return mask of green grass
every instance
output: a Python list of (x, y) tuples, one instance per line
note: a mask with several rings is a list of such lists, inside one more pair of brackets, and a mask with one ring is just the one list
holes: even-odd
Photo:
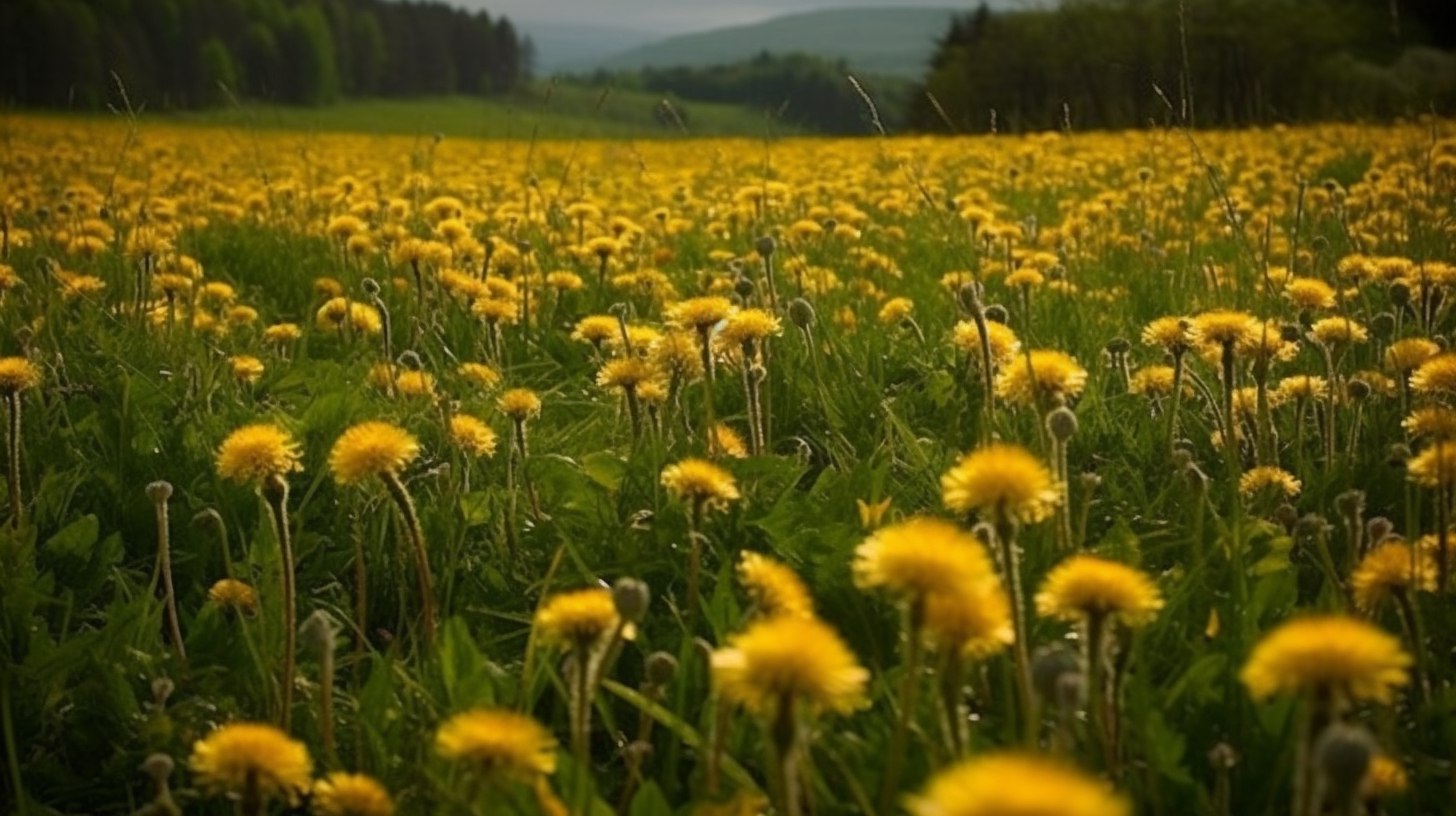
[[(349, 100), (317, 108), (244, 103), (205, 111), (164, 114), (157, 118), (178, 123), (300, 131), (430, 136), (437, 133), (449, 138), (542, 139), (673, 137), (684, 135), (684, 128), (659, 114), (662, 97), (641, 91), (604, 90), (569, 84), (541, 84), (510, 98), (475, 98), (458, 96), (402, 100), (388, 99)], [(785, 132), (785, 128), (758, 112), (729, 104), (673, 102), (689, 136), (758, 136)]]

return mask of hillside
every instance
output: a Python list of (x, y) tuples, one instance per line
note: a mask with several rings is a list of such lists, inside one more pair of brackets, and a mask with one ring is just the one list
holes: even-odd
[(956, 8), (846, 8), (787, 15), (756, 24), (723, 28), (672, 37), (593, 62), (581, 61), (570, 64), (572, 70), (635, 70), (643, 67), (700, 66), (737, 62), (765, 51), (772, 53), (804, 53), (846, 61), (853, 70), (866, 74), (911, 78), (921, 77), (937, 39), (943, 35)]

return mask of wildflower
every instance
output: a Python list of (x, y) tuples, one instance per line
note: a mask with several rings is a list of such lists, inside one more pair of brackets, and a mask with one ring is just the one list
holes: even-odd
[(812, 598), (806, 586), (794, 571), (779, 561), (766, 555), (750, 551), (742, 551), (737, 568), (737, 576), (759, 615), (766, 617), (786, 616), (790, 617), (809, 618), (815, 616)]
[(889, 326), (900, 325), (912, 312), (915, 304), (909, 298), (897, 297), (886, 301), (879, 311), (877, 318), (880, 323)]
[(219, 447), (216, 458), (217, 472), (225, 479), (241, 484), (260, 484), (269, 479), (279, 477), (301, 469), (299, 446), (287, 431), (273, 424), (259, 423), (241, 427), (233, 431)]
[(832, 628), (814, 618), (779, 616), (757, 620), (741, 633), (730, 636), (726, 647), (713, 652), (710, 661), (714, 687), (728, 700), (743, 706), (757, 716), (771, 717), (780, 712), (782, 706), (801, 703), (814, 711), (829, 710), (847, 714), (862, 704), (869, 675)]
[(1409, 785), (1409, 777), (1403, 766), (1396, 759), (1384, 754), (1378, 754), (1372, 758), (1361, 782), (1360, 789), (1361, 798), (1368, 801), (1395, 796), (1405, 792)]
[(1127, 801), (1116, 793), (1104, 782), (1058, 760), (1037, 755), (1009, 753), (992, 753), (965, 760), (942, 771), (932, 777), (923, 792), (908, 799), (907, 807), (912, 816), (1129, 816), (1132, 811)]
[(1410, 384), (1415, 393), (1437, 396), (1450, 396), (1456, 393), (1456, 353), (1442, 353), (1430, 357), (1415, 368), (1410, 378)]
[(1006, 363), (996, 378), (995, 387), (998, 396), (1012, 403), (1028, 406), (1040, 405), (1047, 401), (1067, 400), (1079, 396), (1085, 387), (1087, 372), (1070, 355), (1054, 350), (1032, 350), (1026, 359), (1019, 358)]
[(1337, 346), (1363, 343), (1368, 340), (1368, 330), (1362, 325), (1344, 317), (1329, 317), (1317, 321), (1312, 325), (1310, 333), (1316, 341), (1323, 345), (1333, 347)]
[(258, 608), (258, 600), (256, 592), (252, 586), (236, 579), (226, 578), (215, 582), (209, 590), (208, 597), (210, 602), (225, 610), (236, 612), (250, 616), (256, 613)]
[(863, 589), (880, 587), (917, 600), (933, 592), (951, 592), (966, 584), (991, 578), (995, 574), (990, 561), (980, 540), (949, 522), (927, 517), (917, 517), (877, 530), (857, 547), (852, 568), (856, 585)]
[(1373, 614), (1386, 599), (1411, 590), (1435, 591), (1437, 582), (1437, 567), (1435, 557), (1430, 550), (1413, 548), (1402, 541), (1388, 541), (1374, 547), (1357, 565), (1351, 575), (1350, 584), (1356, 605), (1363, 611)]
[(947, 508), (961, 514), (976, 512), (1005, 515), (1027, 523), (1035, 523), (1050, 516), (1060, 497), (1051, 475), (1041, 461), (1023, 448), (1012, 444), (996, 443), (970, 452), (941, 477), (943, 502)]
[(481, 388), (492, 388), (499, 384), (502, 376), (492, 367), (486, 364), (474, 362), (461, 363), (457, 372), (465, 379)]
[(1384, 360), (1387, 367), (1402, 374), (1408, 374), (1429, 359), (1440, 353), (1440, 346), (1428, 339), (1419, 337), (1399, 340), (1391, 344), (1386, 350)]
[(923, 613), (925, 636), (942, 649), (958, 649), (962, 655), (974, 658), (984, 658), (1004, 649), (1016, 640), (1009, 597), (999, 580), (987, 580), (963, 584), (949, 591), (934, 591), (925, 596)]
[(371, 476), (388, 474), (394, 476), (419, 455), (420, 447), (416, 438), (400, 427), (381, 421), (369, 421), (352, 426), (339, 437), (332, 449), (329, 458), (329, 465), (336, 481), (342, 484), (353, 484)]
[(1047, 575), (1035, 599), (1037, 613), (1043, 616), (1069, 621), (1079, 621), (1094, 617), (1113, 616), (1129, 627), (1139, 627), (1151, 621), (1163, 604), (1161, 593), (1145, 573), (1126, 565), (1089, 555), (1075, 555), (1063, 561)]
[(486, 777), (501, 777), (530, 782), (541, 776), (554, 773), (556, 766), (556, 742), (545, 728), (528, 716), (507, 710), (477, 709), (454, 715), (437, 729), (435, 744), (437, 754), (466, 765)]
[(280, 345), (295, 342), (301, 338), (302, 332), (297, 324), (289, 323), (282, 323), (267, 326), (263, 332), (263, 341)]
[(36, 387), (40, 382), (40, 371), (28, 360), (21, 357), (6, 357), (0, 359), (0, 394), (7, 396), (12, 396), (24, 390)]
[(701, 333), (728, 317), (734, 310), (731, 302), (726, 297), (714, 296), (704, 296), (681, 301), (668, 308), (666, 317), (670, 323), (681, 327), (694, 329)]
[(1291, 401), (1312, 400), (1323, 399), (1328, 392), (1328, 383), (1325, 378), (1309, 375), (1297, 375), (1282, 379), (1271, 393), (1277, 395), (1276, 399)]
[(580, 342), (587, 342), (598, 348), (620, 334), (620, 324), (618, 318), (610, 315), (590, 315), (578, 321), (570, 336), (572, 340)]
[(1331, 615), (1296, 618), (1281, 624), (1256, 644), (1239, 677), (1257, 702), (1281, 693), (1335, 692), (1352, 701), (1390, 702), (1395, 688), (1408, 683), (1407, 668), (1412, 662), (1396, 638), (1368, 623), (1348, 616)]
[(1159, 365), (1141, 367), (1133, 373), (1129, 381), (1129, 389), (1130, 393), (1153, 397), (1161, 397), (1171, 395), (1174, 385), (1174, 370), (1171, 366)]
[(211, 795), (251, 796), (267, 801), (276, 797), (294, 806), (311, 784), (312, 762), (306, 747), (272, 725), (244, 722), (221, 725), (193, 744), (189, 765), (200, 788)]
[(1413, 437), (1424, 437), (1430, 439), (1447, 441), (1456, 440), (1456, 410), (1442, 406), (1428, 406), (1414, 409), (1402, 422), (1402, 427)]
[[(1013, 362), (1015, 356), (1020, 350), (1021, 344), (1014, 331), (1004, 324), (993, 321), (986, 321), (986, 330), (993, 367), (1001, 367)], [(952, 342), (955, 347), (967, 355), (979, 366), (981, 357), (981, 333), (976, 321), (959, 321), (953, 329)]]
[(718, 336), (720, 342), (726, 347), (731, 348), (756, 342), (780, 333), (780, 319), (761, 309), (744, 309), (733, 314), (726, 320)]
[(1259, 496), (1266, 491), (1285, 499), (1293, 498), (1298, 495), (1302, 487), (1301, 482), (1288, 472), (1276, 466), (1259, 466), (1246, 471), (1240, 478), (1239, 487), (1240, 493), (1247, 497)]
[(1248, 313), (1224, 310), (1214, 310), (1197, 315), (1191, 320), (1190, 334), (1194, 344), (1216, 347), (1231, 347), (1247, 341), (1261, 328), (1259, 322)]
[(404, 369), (399, 372), (395, 379), (395, 388), (400, 395), (408, 397), (433, 397), (436, 392), (436, 378), (428, 372), (410, 369)]
[(380, 783), (367, 775), (333, 772), (315, 782), (311, 793), (311, 808), (314, 816), (394, 816), (395, 804), (388, 792)]
[(713, 449), (723, 456), (740, 459), (747, 457), (748, 451), (743, 439), (732, 427), (720, 421), (713, 427)]
[(1192, 342), (1190, 321), (1182, 317), (1169, 316), (1156, 319), (1147, 324), (1142, 333), (1142, 340), (1145, 345), (1160, 347), (1171, 354), (1181, 354), (1189, 348)]
[(866, 530), (874, 530), (880, 526), (885, 515), (893, 502), (893, 497), (887, 497), (879, 501), (866, 501), (862, 499), (856, 499), (856, 507), (861, 525)]
[(709, 509), (725, 509), (728, 504), (739, 499), (740, 495), (732, 474), (708, 461), (694, 458), (689, 458), (665, 467), (661, 475), (661, 482), (668, 491), (680, 500)]
[(1335, 290), (1330, 285), (1317, 278), (1294, 278), (1285, 285), (1284, 294), (1296, 308), (1307, 310), (1323, 310), (1332, 308), (1336, 305)]
[(449, 431), (451, 439), (468, 457), (491, 457), (497, 448), (497, 438), (495, 432), (484, 422), (476, 417), (465, 414), (454, 414), (449, 421)]
[(497, 405), (502, 412), (517, 422), (521, 422), (539, 415), (541, 410), (542, 403), (538, 395), (529, 389), (515, 388), (504, 392), (498, 400)]
[(609, 389), (620, 389), (626, 392), (635, 391), (639, 385), (653, 378), (656, 373), (648, 363), (637, 357), (630, 357), (610, 360), (603, 364), (597, 375), (596, 381), (598, 386)]
[(1406, 463), (1407, 475), (1411, 481), (1428, 488), (1449, 487), (1456, 478), (1456, 445), (1444, 444), (1438, 442), (1415, 456)]
[(264, 372), (265, 367), (261, 360), (255, 357), (247, 355), (237, 355), (229, 358), (230, 367), (234, 378), (245, 384), (254, 384), (259, 380)]

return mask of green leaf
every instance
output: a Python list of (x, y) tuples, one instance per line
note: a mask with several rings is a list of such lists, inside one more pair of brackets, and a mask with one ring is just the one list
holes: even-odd
[(95, 514), (87, 514), (63, 528), (47, 540), (42, 547), (43, 552), (60, 560), (85, 563), (89, 562), (99, 535), (99, 522)]
[(646, 781), (634, 796), (629, 807), (629, 816), (673, 816), (673, 812), (669, 802), (657, 784), (652, 781)]
[(619, 490), (627, 470), (626, 464), (619, 456), (607, 451), (596, 451), (581, 458), (581, 469), (590, 480), (613, 494)]

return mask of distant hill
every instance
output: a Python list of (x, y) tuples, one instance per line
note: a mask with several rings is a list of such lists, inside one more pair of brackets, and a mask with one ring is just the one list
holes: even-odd
[[(763, 51), (779, 54), (799, 52), (832, 59), (843, 59), (857, 73), (916, 79), (923, 74), (938, 38), (946, 32), (951, 16), (965, 8), (885, 8), (863, 7), (832, 9), (781, 16), (764, 22), (675, 36), (629, 50), (601, 60), (577, 60), (562, 66), (569, 71), (634, 70), (644, 67), (701, 66), (730, 63), (748, 59)], [(1009, 5), (1011, 1), (988, 3), (992, 8)]]
[(536, 62), (533, 67), (539, 76), (565, 71), (581, 70), (583, 66), (594, 66), (596, 62), (655, 41), (658, 36), (632, 29), (597, 25), (547, 21), (525, 21), (516, 25), (522, 36), (529, 36), (536, 50)]

